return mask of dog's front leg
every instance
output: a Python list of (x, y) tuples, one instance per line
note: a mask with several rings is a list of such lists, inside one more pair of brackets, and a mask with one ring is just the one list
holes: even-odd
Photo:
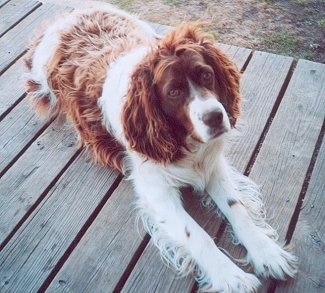
[(297, 259), (293, 255), (286, 251), (275, 242), (277, 235), (275, 231), (265, 222), (265, 213), (263, 205), (259, 197), (259, 192), (257, 186), (250, 179), (231, 168), (225, 158), (221, 156), (217, 163), (207, 186), (207, 191), (231, 225), (235, 236), (238, 242), (245, 246), (247, 250), (247, 259), (254, 267), (255, 273), (261, 276), (268, 277), (270, 276), (279, 279), (284, 279), (288, 276), (292, 277), (296, 274), (297, 268)]
[(133, 178), (138, 198), (139, 209), (146, 229), (150, 234), (155, 244), (160, 251), (161, 255), (168, 263), (172, 264), (179, 274), (184, 275), (195, 269), (199, 285), (203, 291), (224, 292), (255, 292), (260, 283), (254, 275), (246, 273), (239, 268), (217, 248), (212, 239), (190, 216), (184, 209), (181, 202), (179, 190), (174, 184), (170, 184), (164, 175), (149, 169), (143, 167), (138, 175), (133, 175)]

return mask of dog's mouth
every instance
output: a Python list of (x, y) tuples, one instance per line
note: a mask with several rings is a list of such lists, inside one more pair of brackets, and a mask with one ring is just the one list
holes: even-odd
[(207, 139), (203, 139), (199, 134), (194, 131), (192, 132), (190, 136), (193, 140), (203, 144), (208, 142), (221, 136), (229, 131), (226, 127), (219, 127), (215, 128), (210, 128), (209, 130), (208, 137)]
[(216, 128), (211, 128), (209, 131), (210, 138), (211, 140), (219, 137), (229, 131), (224, 127), (218, 127)]

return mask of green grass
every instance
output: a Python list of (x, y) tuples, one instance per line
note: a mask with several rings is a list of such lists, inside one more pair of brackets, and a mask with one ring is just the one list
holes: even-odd
[(126, 10), (130, 10), (130, 7), (133, 2), (133, 0), (107, 0), (105, 1), (111, 4)]
[(282, 53), (288, 54), (297, 51), (300, 42), (299, 41), (298, 37), (292, 34), (285, 32), (277, 32), (279, 33), (275, 33), (269, 37), (266, 41), (267, 46), (271, 48), (272, 49), (277, 50)]
[(325, 28), (325, 18), (318, 20), (317, 23), (318, 26)]
[(277, 54), (286, 55), (299, 59), (299, 58), (311, 60), (314, 58), (315, 52), (311, 49), (309, 47), (303, 46), (299, 39), (296, 35), (284, 32), (278, 32), (270, 36), (265, 40), (265, 44), (268, 50)]

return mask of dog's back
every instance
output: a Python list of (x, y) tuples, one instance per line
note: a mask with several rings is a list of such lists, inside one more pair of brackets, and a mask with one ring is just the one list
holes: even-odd
[[(141, 21), (119, 10), (113, 9), (94, 9), (77, 12), (59, 18), (52, 24), (31, 43), (25, 62), (28, 70), (27, 87), (30, 102), (40, 115), (44, 117), (53, 117), (63, 113), (68, 115), (77, 129), (82, 144), (92, 147), (95, 158), (99, 163), (121, 169), (121, 152), (124, 150), (108, 132), (102, 124), (102, 115), (97, 103), (98, 99), (101, 95), (107, 71), (108, 66), (120, 56), (143, 44), (149, 45), (153, 35)], [(107, 152), (108, 146), (112, 150)], [(105, 147), (106, 151), (101, 150)]]

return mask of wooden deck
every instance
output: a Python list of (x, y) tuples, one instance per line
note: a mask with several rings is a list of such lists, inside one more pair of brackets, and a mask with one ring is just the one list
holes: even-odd
[[(26, 46), (35, 29), (51, 16), (67, 8), (50, 4), (44, 4), (31, 0), (0, 0), (0, 230), (0, 292), (196, 292), (193, 277), (179, 278), (172, 269), (163, 264), (149, 237), (136, 222), (133, 204), (133, 187), (116, 172), (93, 164), (82, 149), (78, 149), (74, 132), (69, 125), (56, 122), (46, 123), (38, 120), (33, 112), (29, 109), (22, 79), (23, 67), (21, 59), (26, 52)], [(229, 150), (229, 156), (234, 165), (261, 185), (271, 224), (277, 227), (281, 240), (291, 242), (301, 262), (297, 279), (286, 282), (265, 281), (261, 292), (282, 292), (309, 293), (325, 291), (325, 223), (324, 219), (325, 197), (325, 145), (323, 141), (325, 109), (325, 65), (232, 46), (220, 45), (233, 59), (243, 71), (242, 86), (245, 125), (242, 130), (242, 134)], [(187, 208), (200, 224), (206, 228), (215, 239), (217, 245), (225, 248), (235, 256), (242, 254), (244, 249), (232, 245), (227, 235), (226, 226), (214, 212), (205, 210), (200, 206), (199, 199), (188, 192), (183, 192)]]

